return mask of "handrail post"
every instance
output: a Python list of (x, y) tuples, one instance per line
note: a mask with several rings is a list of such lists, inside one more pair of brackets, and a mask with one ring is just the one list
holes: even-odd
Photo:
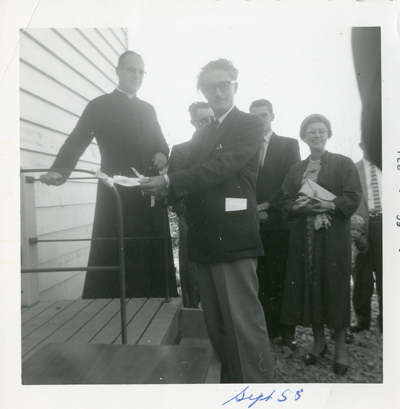
[(115, 198), (117, 206), (117, 219), (118, 237), (119, 259), (120, 283), (120, 297), (121, 319), (121, 332), (122, 344), (127, 344), (127, 337), (126, 314), (126, 294), (125, 271), (124, 241), (123, 222), (123, 214), (121, 198), (117, 189), (114, 185), (112, 188)]
[[(21, 203), (21, 264), (22, 268), (38, 268), (38, 246), (29, 244), (29, 237), (37, 237), (36, 215), (35, 187), (30, 178), (32, 178), (21, 172), (20, 177)], [(38, 274), (21, 275), (21, 305), (25, 307), (31, 306), (35, 304), (39, 301), (39, 283)]]

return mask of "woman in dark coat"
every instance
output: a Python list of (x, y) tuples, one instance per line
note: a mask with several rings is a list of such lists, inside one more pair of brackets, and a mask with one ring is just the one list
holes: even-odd
[[(281, 323), (291, 325), (312, 326), (314, 337), (314, 348), (305, 358), (305, 363), (309, 365), (317, 362), (318, 357), (323, 357), (327, 349), (324, 333), (324, 325), (335, 329), (335, 355), (334, 372), (338, 374), (346, 374), (348, 366), (348, 357), (345, 342), (346, 327), (350, 326), (350, 294), (351, 248), (350, 217), (357, 208), (361, 198), (361, 187), (358, 173), (352, 160), (344, 156), (327, 152), (324, 147), (332, 134), (331, 125), (327, 118), (316, 113), (306, 118), (301, 125), (300, 132), (301, 139), (310, 147), (311, 154), (308, 158), (292, 166), (283, 184), (283, 214), (290, 228), (290, 243), (283, 302), (281, 316)], [(336, 196), (333, 201), (321, 203), (314, 201), (300, 207), (299, 190), (307, 179), (312, 180)]]

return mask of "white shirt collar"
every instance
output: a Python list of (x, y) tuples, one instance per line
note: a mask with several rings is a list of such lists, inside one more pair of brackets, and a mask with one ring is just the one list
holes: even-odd
[(131, 94), (127, 93), (126, 92), (122, 90), (117, 87), (116, 89), (120, 92), (124, 94), (130, 99), (134, 98), (135, 96), (136, 98), (136, 92), (135, 94)]
[(365, 169), (366, 168), (370, 166), (371, 166), (372, 162), (371, 162), (363, 157), (362, 160), (364, 164)]
[(273, 133), (273, 130), (270, 130), (269, 132), (264, 135), (264, 140), (266, 143), (270, 143), (269, 142)]
[(227, 112), (220, 117), (216, 119), (219, 123), (220, 125), (222, 122), (228, 115), (232, 110), (234, 108), (234, 104)]

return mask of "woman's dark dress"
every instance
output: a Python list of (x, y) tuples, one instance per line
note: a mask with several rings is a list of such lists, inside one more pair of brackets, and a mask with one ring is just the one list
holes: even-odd
[(322, 228), (315, 231), (311, 289), (308, 276), (307, 215), (294, 215), (290, 213), (291, 208), (295, 205), (302, 179), (308, 163), (308, 159), (299, 162), (292, 166), (282, 186), (284, 197), (282, 201), (284, 218), (287, 219), (290, 235), (289, 251), (281, 319), (282, 324), (308, 326), (312, 323), (323, 323), (332, 328), (342, 328), (350, 326), (350, 289), (351, 253), (350, 216), (358, 207), (361, 197), (361, 186), (358, 173), (353, 162), (347, 157), (337, 154), (333, 154), (326, 151), (321, 158), (321, 168), (318, 175), (317, 183), (337, 196), (334, 202), (338, 208), (332, 216), (331, 226), (326, 229)]
[[(101, 156), (101, 171), (111, 177), (117, 175), (135, 177), (131, 167), (135, 167), (144, 176), (153, 176), (159, 174), (151, 169), (153, 155), (158, 152), (164, 152), (168, 158), (169, 149), (159, 126), (154, 108), (149, 104), (136, 98), (130, 99), (122, 92), (115, 90), (114, 92), (97, 98), (90, 102), (84, 111), (75, 128), (62, 147), (51, 169), (75, 168), (78, 160), (93, 139), (96, 138)], [(165, 251), (164, 240), (144, 240), (125, 241), (126, 293), (127, 297), (162, 297), (166, 296)], [(125, 187), (116, 185), (121, 196), (124, 221), (124, 236), (160, 236), (167, 232), (167, 244), (169, 296), (177, 296), (177, 292), (169, 227), (165, 230), (166, 210), (158, 203), (151, 209), (149, 196), (143, 197), (139, 187)], [(109, 187), (99, 181), (98, 186), (92, 238), (118, 237), (116, 225), (116, 207), (113, 193)], [(87, 272), (82, 298), (119, 298), (119, 272), (115, 271)], [(88, 266), (118, 266), (118, 250), (117, 241), (94, 241), (91, 245)]]

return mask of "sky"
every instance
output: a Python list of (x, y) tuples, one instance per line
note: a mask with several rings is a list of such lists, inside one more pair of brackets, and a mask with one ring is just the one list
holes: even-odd
[[(144, 56), (146, 75), (138, 94), (139, 98), (150, 102), (156, 109), (163, 132), (170, 146), (191, 139), (194, 129), (190, 122), (188, 107), (193, 101), (205, 101), (204, 97), (196, 88), (196, 77), (201, 67), (213, 59), (224, 58), (230, 59), (239, 71), (238, 86), (235, 102), (238, 108), (247, 113), (252, 100), (264, 98), (272, 102), (276, 116), (271, 126), (278, 135), (287, 136), (299, 139), (300, 124), (305, 117), (313, 113), (323, 114), (331, 121), (333, 135), (326, 148), (332, 152), (341, 153), (357, 161), (361, 159), (362, 153), (358, 146), (361, 134), (360, 128), (361, 103), (358, 91), (351, 50), (351, 27), (317, 25), (312, 31), (308, 25), (298, 25), (291, 29), (285, 25), (266, 26), (257, 24), (251, 26), (241, 25), (214, 25), (210, 23), (200, 27), (188, 27), (147, 25), (146, 30), (141, 27), (128, 27), (128, 47)], [(302, 159), (309, 155), (308, 147), (300, 141)], [(161, 47), (160, 38), (165, 46)]]

